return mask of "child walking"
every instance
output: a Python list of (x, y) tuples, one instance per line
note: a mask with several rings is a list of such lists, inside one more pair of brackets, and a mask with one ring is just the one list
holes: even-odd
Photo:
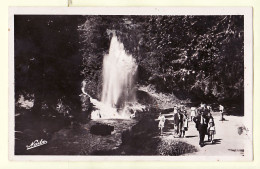
[(209, 120), (208, 133), (208, 140), (212, 143), (214, 143), (214, 136), (216, 133), (216, 131), (213, 117), (211, 116)]
[(159, 117), (158, 118), (159, 122), (158, 126), (160, 131), (160, 135), (162, 135), (163, 130), (165, 121), (165, 116), (160, 113)]

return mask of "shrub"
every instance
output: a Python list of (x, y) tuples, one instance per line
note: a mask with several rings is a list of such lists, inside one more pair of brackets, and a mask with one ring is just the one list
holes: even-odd
[(159, 144), (157, 149), (157, 153), (158, 155), (171, 156), (178, 156), (183, 154), (196, 152), (198, 150), (195, 147), (195, 146), (188, 144), (188, 143), (176, 140), (162, 140)]

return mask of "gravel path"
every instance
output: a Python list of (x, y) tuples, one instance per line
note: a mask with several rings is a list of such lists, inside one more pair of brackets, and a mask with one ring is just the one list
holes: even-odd
[[(165, 119), (169, 120), (165, 127), (164, 134), (163, 132), (162, 139), (175, 139), (183, 141), (195, 146), (199, 151), (191, 154), (185, 154), (193, 156), (195, 155), (204, 156), (223, 156), (221, 155), (230, 156), (244, 156), (244, 149), (246, 145), (251, 142), (248, 136), (248, 131), (244, 130), (243, 129), (243, 133), (239, 133), (238, 130), (239, 127), (243, 126), (243, 117), (231, 116), (225, 116), (226, 121), (220, 121), (220, 116), (214, 116), (216, 129), (215, 141), (214, 145), (208, 141), (204, 147), (199, 147), (199, 134), (195, 127), (195, 122), (189, 122), (189, 128), (186, 134), (185, 138), (181, 138), (175, 137), (173, 133), (174, 129), (166, 126), (172, 125), (173, 121), (172, 114), (167, 114)], [(207, 141), (207, 136), (205, 136), (205, 141)]]

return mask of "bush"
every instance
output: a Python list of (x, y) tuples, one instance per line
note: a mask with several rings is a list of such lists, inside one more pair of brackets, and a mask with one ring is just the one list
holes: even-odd
[(196, 152), (198, 150), (195, 147), (195, 146), (188, 144), (188, 143), (176, 140), (162, 140), (159, 144), (157, 149), (157, 153), (158, 155), (171, 156), (178, 156), (183, 154)]

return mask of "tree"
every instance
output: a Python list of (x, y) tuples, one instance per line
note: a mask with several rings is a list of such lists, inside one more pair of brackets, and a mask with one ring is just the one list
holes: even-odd
[(80, 99), (78, 95), (80, 94), (80, 85), (81, 81), (80, 72), (80, 66), (82, 59), (78, 52), (78, 36), (77, 27), (80, 21), (81, 21), (79, 16), (52, 16), (44, 15), (46, 16), (22, 15), (17, 15), (15, 18), (15, 84), (15, 91), (16, 101), (21, 92), (34, 94), (34, 111), (40, 113), (43, 102), (46, 103), (50, 109), (54, 110), (59, 99), (63, 99), (63, 102), (70, 106), (73, 112), (80, 110)]
[(215, 99), (222, 101), (228, 98), (233, 99), (243, 98), (244, 87), (243, 84), (243, 54), (243, 41), (244, 31), (243, 16), (87, 16), (85, 23), (80, 26), (80, 31), (84, 61), (83, 66), (83, 73), (85, 78), (89, 84), (89, 92), (94, 95), (101, 93), (102, 75), (102, 64), (103, 56), (108, 53), (109, 45), (109, 30), (114, 30), (118, 38), (124, 45), (127, 52), (135, 57), (141, 71), (137, 83), (145, 85), (152, 83), (159, 92), (172, 93), (183, 93), (196, 97), (201, 100)]

